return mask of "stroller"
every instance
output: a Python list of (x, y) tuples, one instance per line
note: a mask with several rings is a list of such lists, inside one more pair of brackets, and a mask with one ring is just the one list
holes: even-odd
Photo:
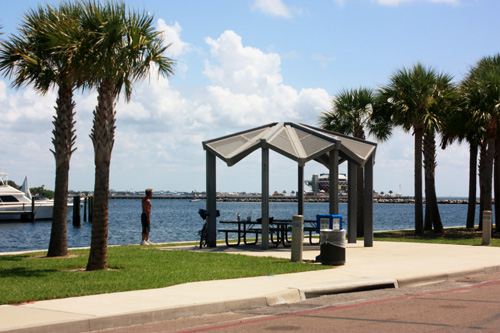
[[(203, 226), (201, 230), (199, 230), (198, 234), (200, 237), (200, 248), (207, 246), (208, 236), (208, 215), (209, 217), (207, 210), (203, 209), (199, 209), (198, 213), (203, 220), (205, 221)], [(216, 217), (220, 217), (220, 213), (219, 210), (216, 210)]]

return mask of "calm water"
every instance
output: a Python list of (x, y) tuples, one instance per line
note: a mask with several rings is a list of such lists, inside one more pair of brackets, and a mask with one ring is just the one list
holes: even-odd
[[(186, 241), (198, 240), (198, 231), (202, 225), (203, 221), (197, 212), (199, 208), (205, 208), (205, 202), (189, 202), (189, 200), (167, 200), (153, 199), (150, 240), (155, 243)], [(141, 239), (141, 226), (140, 222), (141, 200), (120, 199), (110, 201), (109, 212), (109, 228), (108, 245), (138, 244)], [(48, 248), (51, 229), (51, 221), (37, 221), (33, 223), (0, 223), (0, 252), (8, 252), (30, 250), (44, 250)], [(410, 204), (374, 204), (374, 231), (389, 230), (414, 229), (414, 206)], [(238, 213), (244, 218), (251, 216), (253, 220), (261, 216), (261, 204), (257, 202), (221, 202), (216, 204), (221, 214), (218, 220), (235, 220)], [(91, 224), (83, 221), (81, 227), (73, 227), (70, 213), (70, 220), (68, 224), (68, 247), (85, 247), (90, 246), (91, 232)], [(450, 205), (439, 205), (442, 220), (445, 227), (450, 226), (465, 226), (467, 205)], [(297, 203), (276, 203), (270, 202), (270, 215), (277, 219), (290, 219), (297, 211)], [(328, 203), (305, 203), (305, 219), (316, 219), (316, 214), (328, 214)], [(340, 213), (344, 218), (344, 229), (347, 216), (347, 204), (340, 203)], [(478, 207), (476, 213), (476, 225), (478, 220)], [(218, 238), (223, 239), (224, 235), (219, 233)]]

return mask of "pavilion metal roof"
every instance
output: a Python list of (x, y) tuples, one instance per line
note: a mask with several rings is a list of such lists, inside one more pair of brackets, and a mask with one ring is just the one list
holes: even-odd
[(210, 151), (231, 166), (235, 164), (257, 149), (267, 147), (297, 162), (303, 167), (309, 160), (315, 160), (327, 167), (329, 166), (329, 152), (335, 149), (339, 149), (339, 164), (347, 160), (354, 162), (359, 165), (363, 166), (370, 156), (374, 155), (376, 150), (376, 144), (371, 142), (298, 123), (288, 122), (277, 122), (203, 142), (204, 149)]

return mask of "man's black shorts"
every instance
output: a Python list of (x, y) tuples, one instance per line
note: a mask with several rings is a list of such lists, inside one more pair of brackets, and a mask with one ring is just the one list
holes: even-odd
[(149, 234), (150, 230), (150, 226), (147, 220), (147, 215), (146, 213), (142, 213), (141, 215), (142, 231), (143, 234)]

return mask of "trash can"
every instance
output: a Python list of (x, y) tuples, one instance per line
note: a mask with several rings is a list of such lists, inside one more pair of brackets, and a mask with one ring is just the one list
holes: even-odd
[(325, 229), (320, 231), (320, 258), (321, 264), (326, 265), (345, 265), (345, 254), (346, 240), (345, 238), (346, 234), (345, 230), (337, 230)]
[(318, 214), (320, 215), (316, 215), (317, 226), (316, 227), (316, 232), (320, 234), (321, 230), (326, 229), (341, 230), (343, 227), (342, 220), (342, 216), (340, 215), (326, 214)]

